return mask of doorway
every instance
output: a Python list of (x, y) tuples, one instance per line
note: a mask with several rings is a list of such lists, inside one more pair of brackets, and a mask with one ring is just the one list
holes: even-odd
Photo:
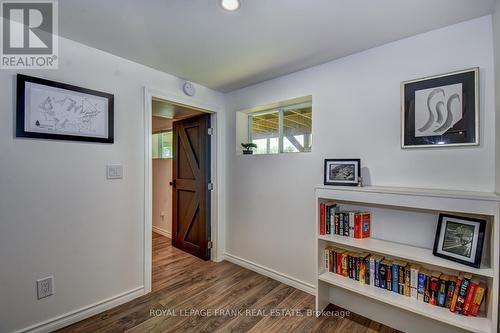
[[(204, 260), (210, 260), (212, 243), (211, 232), (212, 176), (212, 160), (216, 149), (212, 149), (211, 122), (216, 115), (208, 111), (155, 97), (150, 99), (151, 111), (151, 138), (150, 142), (151, 160), (151, 221), (153, 234), (153, 244), (168, 242), (172, 246)], [(154, 261), (156, 256), (161, 256), (154, 245), (150, 263)], [(152, 269), (152, 281), (154, 290), (155, 276), (159, 272)]]

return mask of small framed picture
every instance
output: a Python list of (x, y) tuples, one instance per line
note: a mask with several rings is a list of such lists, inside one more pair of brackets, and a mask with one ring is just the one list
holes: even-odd
[(359, 183), (361, 171), (360, 159), (325, 159), (324, 168), (324, 185), (336, 185), (357, 186)]
[(464, 146), (479, 145), (479, 90), (478, 86), (479, 76), (479, 67), (460, 71), (405, 82), (401, 84), (402, 138), (402, 148), (415, 148), (453, 146)]
[(114, 98), (112, 94), (29, 76), (17, 74), (17, 100), (16, 137), (46, 139), (110, 143), (114, 143)]
[(433, 253), (434, 255), (476, 268), (480, 267), (486, 224), (485, 220), (466, 217), (455, 216), (446, 214), (440, 214), (435, 239)]

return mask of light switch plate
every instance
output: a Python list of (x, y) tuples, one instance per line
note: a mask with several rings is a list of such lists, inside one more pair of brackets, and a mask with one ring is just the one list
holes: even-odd
[(53, 276), (49, 276), (49, 277), (44, 278), (36, 281), (37, 287), (37, 297), (39, 300), (47, 297), (53, 295)]
[(107, 179), (122, 179), (123, 177), (123, 166), (121, 165), (107, 165), (106, 168), (106, 173)]

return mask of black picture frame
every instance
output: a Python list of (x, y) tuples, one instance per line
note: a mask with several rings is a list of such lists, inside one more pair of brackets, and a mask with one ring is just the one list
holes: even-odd
[[(21, 74), (17, 74), (16, 131), (16, 137), (23, 138), (30, 138), (58, 140), (81, 141), (99, 143), (106, 143), (110, 144), (114, 143), (114, 95), (107, 93), (89, 89), (67, 84)], [(26, 83), (32, 83), (44, 86), (51, 87), (96, 97), (106, 99), (107, 103), (106, 118), (107, 116), (107, 132), (106, 136), (99, 137), (84, 135), (63, 134), (51, 133), (51, 131), (43, 132), (36, 132), (27, 130), (25, 122), (27, 109), (26, 100)]]
[[(486, 220), (440, 213), (439, 217), (434, 244), (433, 251), (433, 255), (443, 258), (475, 268), (480, 268), (485, 234), (486, 226)], [(459, 252), (468, 252), (463, 250), (467, 248), (464, 243), (460, 246), (452, 246), (456, 243), (457, 234), (453, 235), (451, 231), (448, 229), (448, 225), (443, 226), (444, 223), (451, 223), (455, 225), (462, 224), (468, 228), (473, 227), (474, 229), (473, 238), (471, 241), (470, 257)], [(446, 240), (447, 235), (442, 231), (450, 233), (448, 242), (452, 242), (446, 250), (444, 245)], [(463, 242), (462, 238), (465, 232), (462, 232), (459, 240)], [(477, 232), (477, 239), (475, 236)]]
[[(345, 186), (358, 186), (361, 175), (361, 159), (324, 159), (324, 185)], [(334, 179), (331, 175), (331, 165), (352, 165), (354, 170), (352, 170), (353, 172), (352, 180), (348, 179)]]
[(479, 67), (409, 81), (401, 82), (401, 145), (403, 149), (410, 148), (433, 148), (451, 146), (478, 146), (480, 141), (479, 102)]

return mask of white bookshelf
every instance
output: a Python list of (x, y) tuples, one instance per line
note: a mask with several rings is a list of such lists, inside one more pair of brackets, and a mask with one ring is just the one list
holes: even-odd
[[(495, 333), (498, 329), (498, 300), (500, 235), (499, 231), (500, 197), (492, 193), (381, 187), (342, 187), (321, 185), (316, 188), (316, 221), (315, 226), (317, 263), (316, 308), (320, 312), (330, 303), (343, 307), (395, 328), (409, 332), (422, 332), (423, 327), (440, 327), (449, 331), (466, 331), (482, 333)], [(323, 251), (328, 245), (351, 250), (380, 254), (386, 257), (417, 263), (427, 268), (450, 274), (466, 272), (479, 276), (488, 286), (488, 294), (483, 311), (476, 317), (459, 315), (451, 312), (447, 309), (425, 303), (370, 285), (363, 285), (356, 281), (324, 270)], [(468, 216), (476, 216), (487, 220), (483, 257), (480, 268), (475, 268), (437, 257), (432, 254), (432, 249), (439, 212)], [(320, 202), (335, 202), (343, 209), (362, 209), (372, 212), (372, 237), (368, 239), (357, 239), (336, 235), (319, 235), (319, 206)], [(410, 313), (409, 320), (404, 322), (404, 328), (395, 318), (395, 313)], [(362, 299), (370, 299), (374, 306), (381, 308), (367, 311)], [(388, 308), (392, 314), (380, 315), (386, 313)], [(335, 297), (343, 293), (349, 296)], [(370, 316), (373, 312), (379, 314)]]

